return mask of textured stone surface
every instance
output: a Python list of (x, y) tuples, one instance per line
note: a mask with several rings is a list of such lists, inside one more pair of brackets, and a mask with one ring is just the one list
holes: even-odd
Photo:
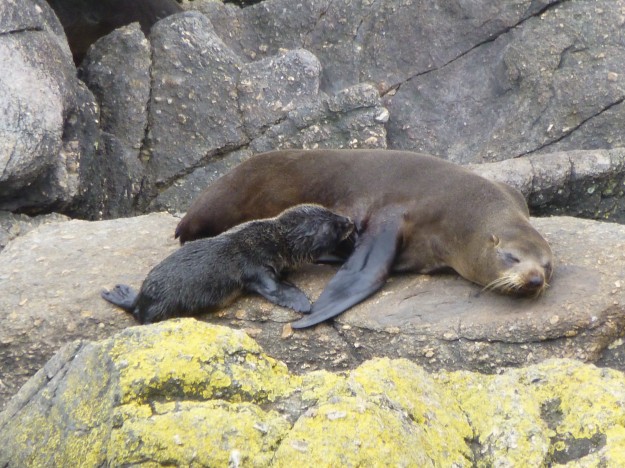
[[(625, 62), (625, 50), (622, 45), (623, 1), (606, 0), (597, 2), (573, 1), (557, 2), (554, 7), (474, 49), (469, 50), (456, 60), (402, 83), (393, 95), (388, 95), (385, 103), (391, 114), (389, 125), (389, 146), (395, 148), (416, 149), (440, 155), (458, 162), (480, 162), (506, 159), (530, 153), (578, 149), (613, 148), (625, 145), (622, 132), (617, 132), (611, 119), (622, 120), (625, 110), (625, 76), (621, 71)], [(604, 123), (598, 130), (599, 121)]]
[(7, 466), (39, 465), (72, 466), (123, 465), (145, 463), (176, 465), (333, 466), (386, 465), (442, 466), (537, 466), (569, 463), (573, 466), (619, 466), (625, 462), (625, 377), (621, 372), (593, 367), (571, 360), (549, 360), (544, 363), (491, 376), (467, 372), (443, 372), (432, 375), (407, 360), (380, 359), (368, 361), (344, 375), (318, 371), (299, 376), (289, 373), (285, 365), (267, 356), (255, 342), (242, 332), (200, 323), (192, 319), (177, 319), (157, 325), (129, 328), (113, 338), (96, 343), (75, 342), (66, 346), (23, 388), (0, 416), (0, 463)]
[(220, 37), (243, 57), (254, 61), (276, 54), (279, 49), (305, 48), (317, 56), (323, 69), (320, 85), (323, 91), (333, 93), (360, 82), (373, 82), (383, 95), (391, 117), (387, 126), (389, 148), (424, 151), (461, 162), (480, 162), (506, 159), (524, 154), (580, 149), (615, 148), (625, 144), (619, 124), (623, 119), (625, 90), (623, 68), (625, 53), (622, 43), (622, 29), (625, 6), (624, 0), (604, 0), (596, 2), (561, 0), (492, 2), (481, 0), (458, 2), (414, 0), (346, 1), (317, 0), (293, 5), (289, 0), (268, 0), (243, 9), (208, 1), (196, 1), (188, 8), (198, 8), (211, 18)]
[(0, 211), (0, 251), (12, 240), (21, 235), (23, 235), (41, 224), (69, 220), (66, 216), (55, 213), (48, 215), (33, 217), (32, 218), (25, 215), (16, 215), (12, 213), (4, 211)]
[[(366, 147), (420, 150), (459, 162), (488, 162), (557, 151), (614, 150), (625, 145), (622, 129), (625, 107), (623, 27), (625, 0), (518, 0), (502, 2), (471, 0), (461, 2), (410, 0), (346, 1), (315, 0), (293, 4), (290, 0), (268, 0), (243, 8), (220, 2), (196, 0), (185, 5), (191, 11), (166, 18), (154, 26), (148, 45), (135, 25), (101, 40), (82, 70), (97, 99), (76, 79), (60, 26), (43, 0), (28, 0), (22, 4), (10, 1), (0, 5), (0, 59), (5, 60), (4, 72), (4, 137), (0, 143), (0, 208), (38, 213), (54, 210), (87, 219), (111, 218), (155, 210), (184, 211), (206, 176), (207, 181), (248, 154), (283, 148)], [(595, 193), (564, 186), (554, 188), (555, 209), (538, 199), (542, 212), (601, 218), (612, 209)], [(615, 167), (603, 182), (619, 184), (622, 168)], [(606, 198), (620, 210), (620, 189)]]
[(88, 166), (83, 172), (90, 182), (83, 193), (82, 206), (86, 205), (101, 218), (115, 217), (133, 212), (142, 184), (144, 168), (140, 155), (148, 124), (148, 105), (150, 97), (151, 81), (150, 71), (151, 61), (150, 47), (138, 24), (121, 28), (102, 38), (90, 49), (79, 72), (82, 78), (94, 94), (99, 106), (99, 127), (101, 131), (99, 145), (92, 161), (83, 160), (83, 165)]
[(205, 16), (194, 11), (166, 18), (154, 26), (151, 35), (153, 53), (152, 72), (152, 93), (149, 114), (148, 152), (149, 156), (148, 168), (156, 184), (167, 185), (175, 178), (198, 166), (213, 154), (243, 145), (247, 140), (243, 132), (241, 118), (238, 111), (236, 86), (242, 62), (221, 40), (214, 32), (211, 24)]
[[(123, 270), (136, 272), (136, 277), (124, 279), (136, 284), (141, 282), (145, 273), (172, 249), (177, 247), (172, 235), (176, 220), (170, 216), (154, 215), (145, 218), (128, 219), (120, 224), (103, 222), (71, 221), (45, 225), (13, 240), (0, 254), (0, 309), (2, 316), (0, 331), (0, 366), (2, 370), (0, 394), (7, 395), (14, 393), (25, 380), (36, 372), (49, 357), (65, 343), (78, 338), (95, 339), (111, 335), (135, 322), (122, 311), (109, 308), (99, 296), (100, 290), (115, 283), (114, 274)], [(108, 281), (106, 271), (113, 273)]]
[[(534, 219), (535, 224), (551, 243), (557, 260), (551, 288), (538, 300), (510, 298), (493, 293), (480, 293), (480, 288), (455, 275), (394, 275), (381, 291), (331, 322), (308, 330), (293, 331), (288, 324), (300, 314), (273, 305), (255, 295), (245, 296), (221, 311), (198, 317), (203, 320), (245, 330), (272, 355), (286, 362), (295, 373), (313, 369), (348, 369), (373, 356), (407, 357), (430, 369), (466, 369), (493, 372), (505, 367), (534, 363), (550, 357), (572, 357), (591, 362), (602, 359), (609, 365), (625, 370), (620, 344), (625, 325), (624, 298), (625, 257), (624, 250), (625, 228), (619, 225), (561, 217)], [(0, 327), (0, 364), (4, 370), (0, 392), (5, 400), (63, 344), (77, 338), (100, 339), (134, 323), (130, 316), (99, 298), (100, 290), (122, 282), (138, 288), (149, 270), (178, 246), (172, 237), (178, 219), (161, 213), (147, 216), (99, 222), (72, 221), (42, 226), (10, 242), (0, 254), (0, 310), (4, 311)], [(311, 265), (288, 277), (314, 300), (335, 271), (335, 267)]]

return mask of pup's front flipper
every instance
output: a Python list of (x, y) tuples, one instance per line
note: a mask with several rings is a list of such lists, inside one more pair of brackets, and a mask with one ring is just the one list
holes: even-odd
[(131, 287), (123, 284), (119, 284), (109, 291), (101, 291), (101, 297), (107, 301), (129, 312), (133, 312), (135, 305), (137, 294)]
[(307, 313), (311, 311), (311, 303), (305, 294), (299, 289), (290, 283), (280, 280), (272, 270), (267, 269), (257, 275), (246, 283), (246, 288), (261, 295), (273, 303), (285, 307), (290, 308), (298, 312)]
[(318, 299), (313, 305), (310, 315), (291, 324), (293, 328), (303, 328), (311, 326), (338, 315), (368, 297), (382, 287), (390, 274), (391, 268), (396, 255), (402, 220), (401, 216), (397, 215), (370, 225), (359, 237), (353, 253), (328, 284)]

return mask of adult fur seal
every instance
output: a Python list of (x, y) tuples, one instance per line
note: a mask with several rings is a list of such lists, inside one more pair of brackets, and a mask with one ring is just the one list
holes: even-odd
[(252, 221), (239, 225), (214, 238), (197, 240), (184, 245), (151, 270), (144, 281), (138, 294), (126, 285), (117, 285), (113, 290), (101, 292), (104, 299), (132, 313), (140, 323), (150, 323), (176, 316), (191, 315), (225, 305), (244, 290), (258, 293), (274, 303), (303, 312), (310, 312), (311, 305), (305, 294), (294, 286), (280, 279), (281, 272), (318, 258), (333, 251), (339, 243), (347, 238), (353, 231), (353, 222), (318, 205), (306, 204), (287, 209), (276, 218)]
[(271, 216), (296, 203), (318, 203), (351, 218), (360, 229), (353, 252), (313, 305), (311, 314), (293, 324), (294, 328), (307, 327), (339, 314), (370, 295), (383, 285), (391, 271), (429, 273), (449, 266), (468, 280), (503, 293), (537, 295), (543, 291), (552, 274), (553, 253), (544, 238), (530, 225), (527, 205), (521, 193), (509, 186), (488, 180), (458, 165), (427, 155), (401, 151), (373, 150), (290, 150), (260, 154), (243, 163), (210, 185), (195, 201), (177, 227), (176, 234), (182, 243), (196, 238), (215, 235), (238, 223), (254, 217)]

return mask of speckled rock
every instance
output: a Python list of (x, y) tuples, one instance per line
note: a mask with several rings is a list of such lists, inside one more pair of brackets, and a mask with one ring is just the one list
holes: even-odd
[(155, 325), (129, 328), (112, 338), (96, 343), (77, 342), (67, 345), (23, 387), (0, 416), (0, 463), (4, 466), (116, 466), (148, 463), (156, 465), (239, 466), (360, 466), (364, 464), (403, 466), (537, 466), (559, 464), (566, 466), (621, 466), (625, 461), (625, 376), (620, 372), (568, 360), (549, 360), (544, 363), (491, 376), (465, 372), (443, 372), (431, 375), (407, 360), (375, 359), (343, 375), (320, 371), (299, 376), (289, 373), (285, 365), (269, 357), (245, 333), (188, 319), (178, 319)]
[(14, 214), (10, 212), (0, 211), (0, 251), (6, 246), (8, 242), (19, 236), (24, 234), (42, 224), (70, 220), (66, 216), (55, 213), (36, 217), (31, 217), (21, 214)]

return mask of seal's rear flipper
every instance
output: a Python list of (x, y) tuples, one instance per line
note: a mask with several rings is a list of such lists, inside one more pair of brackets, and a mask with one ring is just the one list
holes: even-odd
[(126, 285), (119, 284), (109, 291), (101, 291), (101, 297), (107, 301), (129, 312), (133, 312), (136, 304), (137, 294), (133, 289)]
[(298, 312), (307, 313), (311, 311), (311, 304), (307, 296), (299, 289), (293, 285), (284, 281), (280, 281), (273, 271), (267, 270), (246, 282), (246, 288), (261, 295), (273, 303), (285, 307), (290, 308)]
[(291, 324), (292, 328), (306, 328), (338, 315), (368, 297), (382, 287), (390, 274), (391, 268), (396, 255), (402, 221), (400, 215), (390, 220), (385, 221), (377, 225), (368, 226), (367, 230), (362, 233), (358, 240), (354, 251), (347, 261), (330, 281), (318, 299), (313, 305), (310, 315)]

